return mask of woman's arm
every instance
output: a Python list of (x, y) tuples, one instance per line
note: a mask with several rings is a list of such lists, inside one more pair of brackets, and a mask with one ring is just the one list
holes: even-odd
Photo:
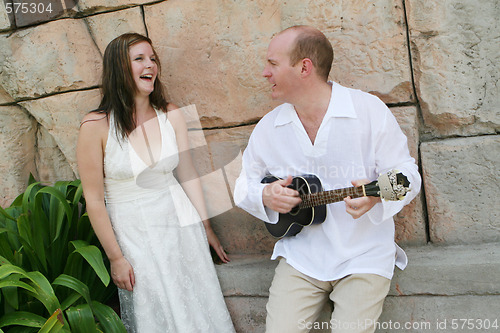
[(179, 154), (179, 163), (176, 172), (179, 182), (196, 209), (202, 220), (206, 231), (208, 241), (210, 245), (214, 249), (221, 260), (226, 263), (230, 261), (212, 228), (209, 221), (207, 211), (200, 179), (194, 166), (189, 149), (190, 147), (188, 137), (187, 126), (182, 111), (172, 104), (169, 104), (169, 108), (168, 117), (175, 131)]
[(77, 146), (77, 158), (78, 168), (83, 188), (86, 204), (87, 211), (93, 228), (106, 254), (110, 261), (112, 278), (117, 287), (132, 291), (135, 281), (133, 270), (131, 266), (124, 257), (118, 244), (105, 206), (104, 193), (104, 151), (107, 138), (108, 129), (107, 118), (102, 118), (102, 115), (92, 114), (88, 114), (84, 119), (80, 129)]

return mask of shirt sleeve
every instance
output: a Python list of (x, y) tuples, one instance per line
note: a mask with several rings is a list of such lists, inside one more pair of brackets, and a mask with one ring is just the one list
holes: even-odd
[(256, 135), (257, 127), (256, 127), (249, 140), (247, 147), (243, 153), (242, 164), (242, 169), (240, 175), (236, 181), (234, 193), (234, 200), (236, 205), (259, 219), (269, 223), (277, 223), (279, 213), (264, 206), (262, 199), (262, 191), (267, 184), (262, 184), (261, 181), (267, 174), (267, 168), (260, 155), (266, 153), (260, 150), (266, 150), (266, 145), (260, 145), (256, 143), (258, 135)]
[(382, 174), (394, 169), (404, 174), (408, 179), (410, 183), (410, 192), (407, 193), (403, 200), (399, 201), (387, 201), (382, 199), (382, 202), (375, 205), (367, 214), (372, 223), (379, 224), (395, 215), (406, 205), (418, 195), (421, 185), (421, 178), (414, 158), (410, 156), (406, 138), (395, 118), (388, 108), (380, 101), (383, 106), (378, 106), (385, 108), (385, 119), (382, 126), (377, 133), (375, 147), (375, 159), (377, 171)]

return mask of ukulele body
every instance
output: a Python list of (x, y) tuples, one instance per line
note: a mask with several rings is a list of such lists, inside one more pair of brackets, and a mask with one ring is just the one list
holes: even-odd
[[(275, 224), (265, 223), (267, 230), (275, 237), (281, 238), (282, 237), (294, 236), (301, 231), (303, 227), (324, 222), (326, 218), (327, 212), (326, 205), (318, 205), (318, 206), (300, 209), (298, 205), (286, 214), (279, 214), (279, 222)], [(298, 191), (300, 196), (323, 191), (321, 181), (314, 175), (302, 175), (293, 178), (291, 183), (288, 187)], [(274, 176), (270, 175), (264, 178), (260, 183), (271, 183), (281, 179)]]

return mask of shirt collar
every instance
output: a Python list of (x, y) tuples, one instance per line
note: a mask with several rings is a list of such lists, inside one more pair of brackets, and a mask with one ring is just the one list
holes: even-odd
[[(324, 120), (329, 118), (336, 117), (357, 118), (356, 114), (349, 90), (337, 83), (332, 81), (327, 82), (332, 86), (332, 93), (326, 114), (325, 115)], [(279, 113), (276, 118), (274, 124), (276, 126), (284, 125), (299, 119), (292, 104), (284, 103), (280, 109)]]

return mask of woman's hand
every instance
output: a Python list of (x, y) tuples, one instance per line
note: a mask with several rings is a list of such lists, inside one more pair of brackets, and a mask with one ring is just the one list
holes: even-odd
[(228, 256), (225, 252), (218, 238), (215, 234), (212, 228), (208, 222), (207, 224), (204, 220), (204, 224), (207, 237), (209, 245), (213, 248), (223, 263), (228, 263), (230, 260)]
[(135, 278), (133, 269), (129, 262), (122, 256), (122, 257), (114, 260), (110, 260), (111, 274), (113, 281), (118, 288), (127, 290), (132, 291), (135, 284)]

